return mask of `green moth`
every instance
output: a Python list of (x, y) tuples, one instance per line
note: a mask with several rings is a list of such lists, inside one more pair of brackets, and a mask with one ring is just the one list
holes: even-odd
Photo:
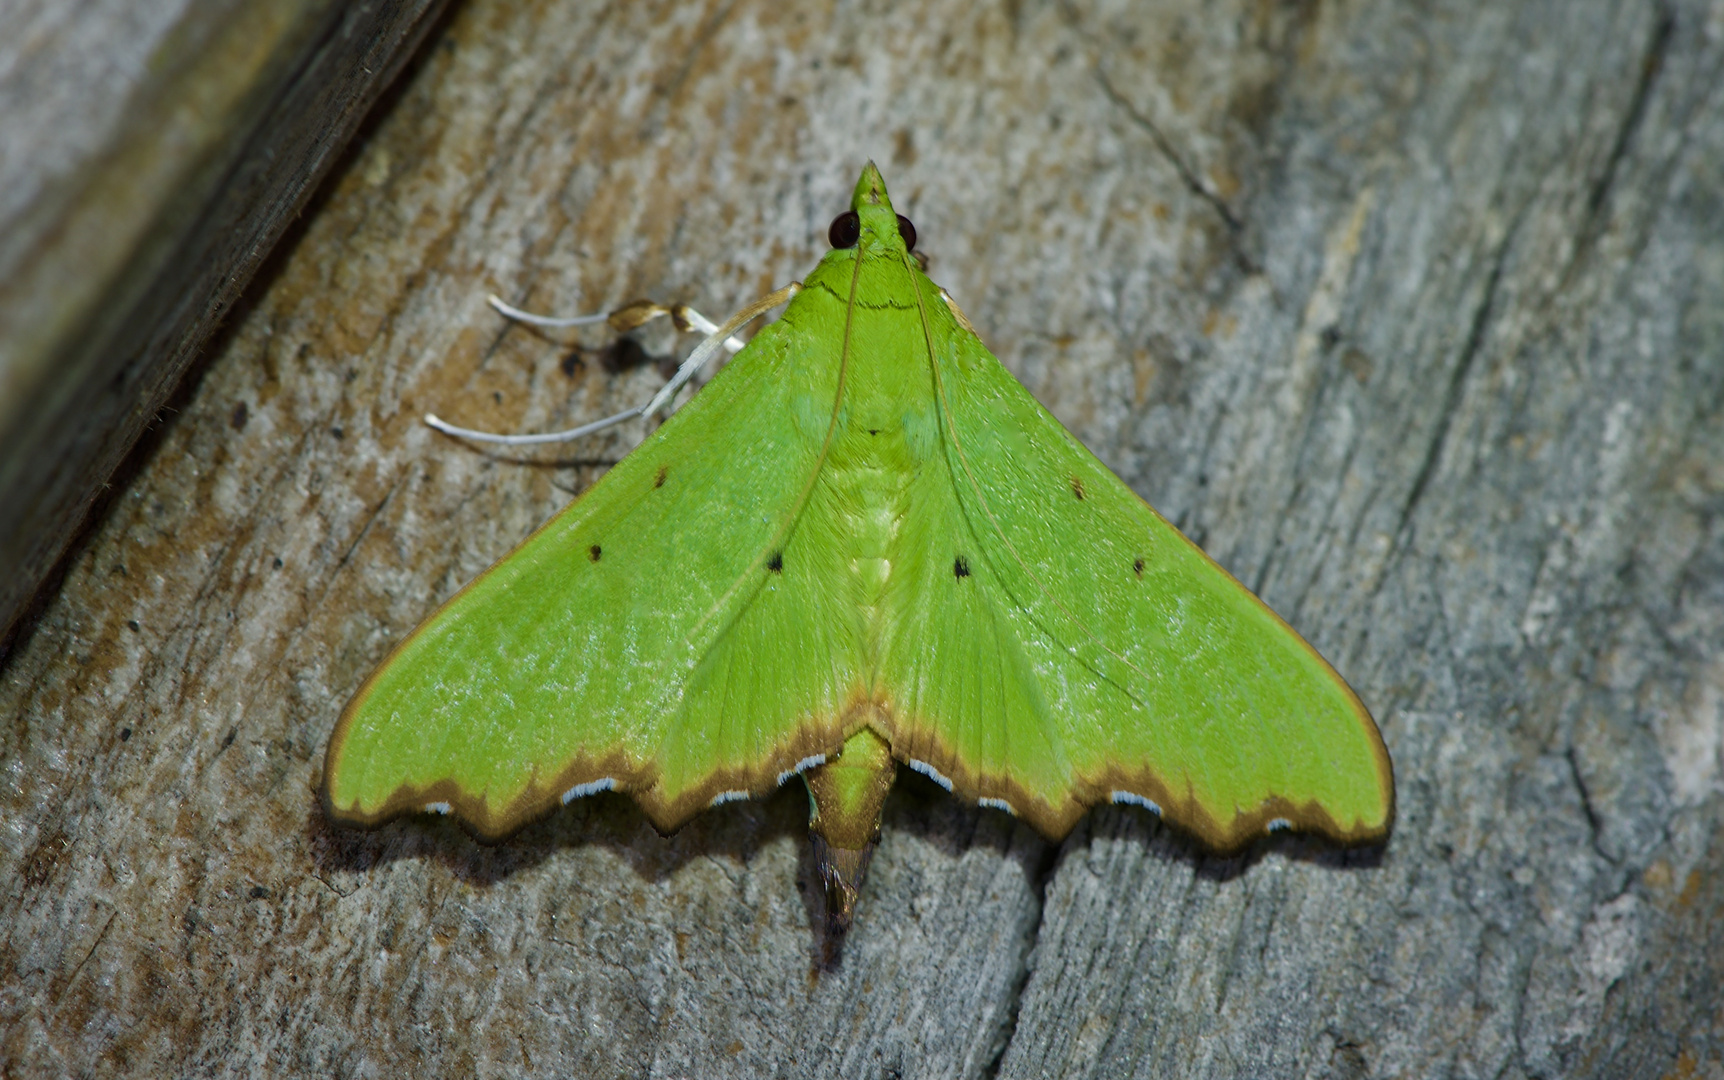
[(915, 232), (894, 210), (872, 163), (830, 233), (833, 246), (786, 307), (706, 387), (585, 493), (423, 622), (364, 683), (334, 728), (323, 774), (324, 803), (333, 820), (366, 827), (411, 812), (453, 813), (482, 837), (499, 838), (579, 796), (624, 791), (667, 833), (707, 806), (768, 793), (799, 775), (811, 795), (811, 830), (834, 929), (847, 927), (898, 763), (909, 765), (964, 799), (1014, 813), (1057, 840), (1095, 803), (1135, 803), (1223, 851), (1281, 827), (1313, 831), (1347, 844), (1382, 840), (1394, 815), (1391, 763), (1373, 719), (1348, 685), (1298, 634), (1131, 491), (1045, 411), (984, 346), (960, 310), (911, 257)]

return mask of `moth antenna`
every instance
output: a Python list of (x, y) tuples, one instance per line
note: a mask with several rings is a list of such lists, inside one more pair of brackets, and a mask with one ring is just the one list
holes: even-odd
[[(720, 327), (684, 305), (647, 311), (650, 302), (638, 302), (605, 316), (582, 316), (577, 318), (588, 321), (603, 319), (615, 323), (613, 316), (629, 311), (635, 325), (667, 313), (678, 323), (707, 333), (674, 375), (649, 402), (603, 419), (559, 432), (508, 435), (460, 427), (429, 413), (423, 419), (427, 425), (445, 434), (478, 442), (517, 446), (572, 441), (603, 430), (638, 416), (650, 415), (669, 401), (721, 347), (734, 353), (743, 346), (733, 333), (753, 319), (793, 298), (802, 289), (801, 282), (794, 282), (743, 308)], [(544, 317), (521, 312), (492, 295), (487, 299), (504, 316), (547, 326)], [(554, 325), (575, 325), (566, 321)]]

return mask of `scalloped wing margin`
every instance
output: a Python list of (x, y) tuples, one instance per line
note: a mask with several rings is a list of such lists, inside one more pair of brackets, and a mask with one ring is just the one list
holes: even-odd
[(1053, 839), (1064, 836), (1090, 805), (1113, 801), (1145, 805), (1216, 850), (1232, 850), (1281, 827), (1314, 832), (1346, 845), (1384, 839), (1395, 815), (1392, 766), (1375, 723), (1354, 692), (1295, 631), (1131, 491), (1034, 400), (947, 308), (948, 301), (929, 282), (925, 290), (943, 302), (925, 305), (938, 360), (946, 470), (928, 469), (916, 497), (922, 521), (906, 535), (905, 579), (882, 689), (887, 739), (901, 759), (936, 773), (962, 797), (1007, 806)]
[(797, 768), (841, 746), (861, 677), (852, 621), (836, 613), (817, 542), (797, 539), (838, 393), (838, 363), (817, 354), (843, 310), (830, 290), (807, 289), (665, 425), (573, 503), (432, 615), (379, 666), (345, 709), (328, 746), (322, 800), (333, 820), (367, 827), (410, 812), (450, 813), (483, 838), (501, 838), (579, 795), (608, 789), (631, 794), (660, 829), (669, 831), (715, 800), (769, 791)]

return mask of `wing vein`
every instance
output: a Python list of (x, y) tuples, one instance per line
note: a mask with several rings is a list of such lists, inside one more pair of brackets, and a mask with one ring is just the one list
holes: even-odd
[(692, 642), (702, 634), (707, 624), (729, 605), (737, 590), (750, 582), (757, 590), (763, 583), (760, 574), (773, 552), (781, 552), (800, 521), (824, 468), (834, 440), (838, 418), (844, 395), (848, 370), (852, 319), (861, 264), (858, 256), (852, 280), (839, 368), (831, 415), (824, 441), (791, 512), (787, 515), (775, 534), (773, 541), (759, 552), (751, 565), (709, 609), (684, 637), (684, 642)]
[[(1146, 681), (1150, 679), (1148, 673), (1105, 642), (1080, 618), (1051, 591), (1040, 575), (1032, 569), (1002, 527), (972, 469), (959, 436), (934, 345), (922, 290), (916, 287), (914, 291), (927, 350), (933, 370), (940, 408), (951, 442), (967, 481), (989, 523), (991, 530), (1005, 546), (1018, 566), (1044, 597), (1068, 618), (1091, 643)], [(1124, 694), (1141, 707), (1148, 709), (1148, 704), (1128, 687), (1115, 683)], [(1107, 678), (1106, 672), (1097, 671), (1098, 676)], [(908, 254), (903, 256), (908, 270)]]

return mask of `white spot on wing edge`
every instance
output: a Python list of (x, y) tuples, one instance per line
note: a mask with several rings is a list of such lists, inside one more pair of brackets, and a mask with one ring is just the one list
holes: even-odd
[(950, 780), (928, 763), (911, 758), (908, 762), (910, 768), (927, 776), (947, 791), (952, 791), (953, 786)]
[(730, 790), (721, 792), (712, 798), (709, 806), (714, 807), (735, 801), (741, 801), (749, 799), (749, 793), (744, 790)]
[(828, 757), (824, 754), (817, 754), (806, 757), (798, 762), (791, 768), (780, 773), (777, 779), (777, 784), (781, 786), (794, 776), (799, 774), (808, 769), (824, 764)]
[(1278, 817), (1269, 821), (1266, 826), (1266, 833), (1273, 833), (1292, 829), (1292, 823), (1289, 819), (1282, 817)]
[(1118, 804), (1126, 804), (1140, 806), (1161, 817), (1163, 813), (1162, 808), (1152, 800), (1128, 791), (1116, 790), (1111, 793), (1111, 802)]
[(983, 797), (978, 799), (978, 806), (1001, 810), (1015, 817), (1017, 812), (1006, 800), (999, 798)]
[(425, 812), (443, 815), (449, 815), (452, 811), (452, 806), (447, 802), (438, 801), (425, 804), (424, 808)]
[(560, 797), (562, 802), (565, 806), (576, 799), (604, 791), (614, 790), (616, 785), (615, 779), (609, 777), (577, 785), (571, 788)]

